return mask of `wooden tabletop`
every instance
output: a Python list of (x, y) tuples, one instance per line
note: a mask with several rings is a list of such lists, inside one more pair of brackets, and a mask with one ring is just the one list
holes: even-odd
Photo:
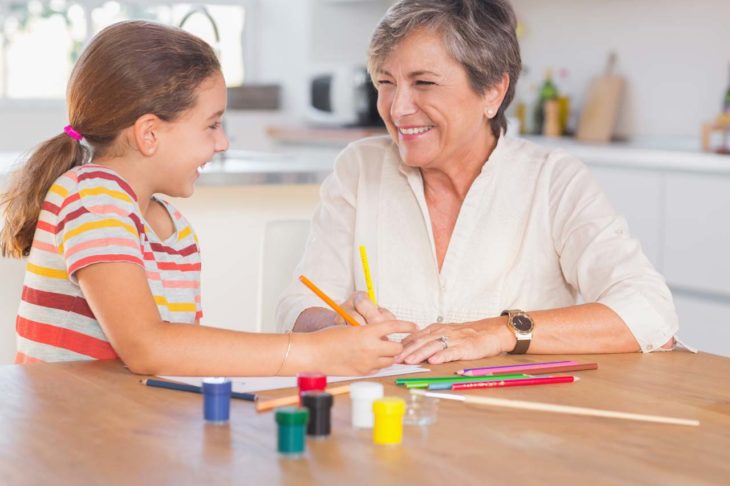
[[(2, 484), (147, 484), (234, 483), (257, 484), (469, 484), (572, 483), (615, 484), (619, 483), (670, 484), (724, 483), (730, 474), (730, 359), (702, 353), (665, 353), (587, 356), (510, 356), (472, 362), (432, 366), (430, 375), (446, 375), (462, 367), (566, 359), (599, 362), (599, 370), (578, 372), (581, 381), (569, 384), (467, 391), (472, 394), (698, 419), (702, 425), (693, 427), (484, 407), (440, 400), (437, 423), (429, 426), (406, 426), (401, 446), (374, 446), (370, 431), (351, 429), (349, 397), (337, 396), (332, 412), (333, 433), (329, 438), (307, 441), (307, 454), (301, 459), (281, 458), (276, 451), (276, 427), (272, 413), (256, 413), (251, 402), (233, 400), (229, 426), (205, 425), (202, 416), (202, 397), (196, 394), (145, 387), (117, 361), (0, 366), (0, 476)], [(385, 378), (386, 394), (407, 397), (406, 391), (393, 385), (393, 378)], [(275, 390), (270, 396), (291, 392)]]

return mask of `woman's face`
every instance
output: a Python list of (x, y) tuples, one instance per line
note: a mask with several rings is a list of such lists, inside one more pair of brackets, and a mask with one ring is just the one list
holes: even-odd
[(491, 89), (482, 94), (475, 93), (471, 88), (465, 68), (446, 51), (439, 34), (426, 30), (419, 30), (410, 34), (394, 48), (374, 75), (378, 92), (378, 110), (392, 138), (398, 146), (402, 160), (409, 166), (425, 169), (446, 167), (453, 164), (482, 163), (486, 160), (493, 138), (488, 124), (487, 111), (496, 112), (502, 97), (496, 103)]

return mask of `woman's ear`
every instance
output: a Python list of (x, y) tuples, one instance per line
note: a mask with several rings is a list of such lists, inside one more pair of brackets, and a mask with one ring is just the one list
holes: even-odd
[(161, 125), (161, 121), (159, 117), (153, 114), (145, 114), (138, 118), (132, 128), (132, 137), (138, 151), (144, 156), (152, 156), (157, 152), (159, 145), (159, 138)]
[(497, 113), (509, 87), (510, 79), (508, 73), (503, 73), (501, 80), (485, 90), (483, 98), (484, 100), (484, 114), (489, 119), (493, 118)]

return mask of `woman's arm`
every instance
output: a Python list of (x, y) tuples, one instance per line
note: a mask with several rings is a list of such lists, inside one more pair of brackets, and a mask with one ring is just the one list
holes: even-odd
[[(415, 324), (396, 321), (358, 328), (336, 328), (312, 334), (269, 334), (247, 333), (209, 327), (166, 322), (162, 321), (148, 284), (144, 270), (138, 265), (126, 263), (98, 263), (78, 270), (76, 274), (83, 293), (91, 309), (116, 352), (133, 372), (143, 374), (164, 374), (210, 376), (262, 375), (282, 374), (291, 375), (297, 372), (317, 370), (327, 374), (348, 375), (369, 373), (392, 364), (396, 355), (402, 351), (401, 344), (388, 341), (382, 338), (393, 332), (411, 332), (415, 330)], [(292, 345), (283, 367), (279, 370), (289, 346), (289, 338)]]
[[(632, 333), (616, 313), (603, 304), (592, 303), (541, 311), (528, 312), (535, 324), (530, 345), (527, 352), (533, 354), (580, 354), (638, 352), (640, 348)], [(433, 364), (464, 359), (476, 359), (513, 351), (517, 340), (508, 326), (506, 315), (463, 324), (434, 324), (412, 335), (403, 341), (404, 351), (397, 357), (397, 361), (411, 364), (427, 360)], [(444, 350), (442, 342), (437, 339), (442, 336), (447, 337), (448, 347)]]

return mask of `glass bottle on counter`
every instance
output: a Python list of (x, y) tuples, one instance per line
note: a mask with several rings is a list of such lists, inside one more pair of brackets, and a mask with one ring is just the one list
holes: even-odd
[(545, 117), (545, 102), (551, 100), (557, 99), (559, 94), (557, 88), (552, 79), (552, 71), (549, 67), (546, 71), (545, 78), (540, 88), (534, 114), (533, 132), (540, 136), (543, 132)]
[(724, 97), (723, 108), (723, 113), (728, 114), (730, 114), (730, 77), (729, 75), (728, 86)]

